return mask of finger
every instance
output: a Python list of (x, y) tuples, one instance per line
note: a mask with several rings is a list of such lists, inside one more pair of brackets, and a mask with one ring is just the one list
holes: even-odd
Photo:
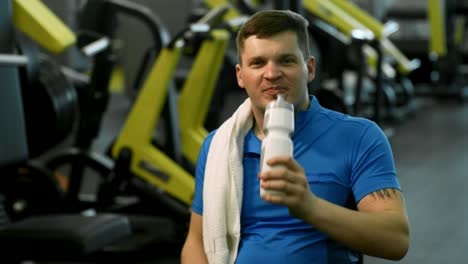
[(282, 180), (287, 182), (293, 184), (300, 186), (308, 186), (307, 177), (303, 174), (288, 170), (284, 168), (275, 168), (275, 169), (265, 172), (261, 174), (260, 179), (264, 181), (277, 180)]
[(264, 172), (259, 175), (259, 178), (263, 180), (278, 179), (288, 180), (289, 178), (289, 171), (283, 166), (279, 167), (274, 167), (271, 169)]
[(285, 204), (286, 200), (284, 196), (285, 195), (274, 195), (266, 193), (262, 197), (263, 201), (264, 199), (267, 203), (268, 202), (276, 204)]
[(289, 169), (295, 171), (300, 171), (304, 170), (302, 168), (293, 157), (289, 156), (279, 156), (271, 158), (267, 162), (267, 164), (271, 166), (279, 165), (283, 165), (287, 167)]
[(284, 205), (288, 207), (297, 203), (298, 198), (296, 196), (281, 194), (275, 194), (265, 193), (262, 197), (262, 199), (266, 201), (271, 203)]
[(265, 180), (267, 181), (262, 181), (261, 186), (263, 189), (267, 190), (276, 191), (289, 195), (294, 195), (301, 192), (301, 186), (288, 181), (282, 180)]
[(300, 174), (294, 172), (287, 169), (283, 167), (277, 167), (265, 172), (260, 175), (260, 179), (264, 181), (279, 180), (287, 182), (293, 184), (304, 184), (306, 180), (305, 177)]

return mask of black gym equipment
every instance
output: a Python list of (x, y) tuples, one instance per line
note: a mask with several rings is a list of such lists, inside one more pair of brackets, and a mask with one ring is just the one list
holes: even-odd
[(60, 143), (71, 133), (75, 126), (78, 116), (78, 100), (75, 88), (66, 77), (62, 71), (60, 66), (46, 55), (39, 52), (39, 49), (33, 41), (26, 36), (19, 33), (17, 35), (18, 50), (28, 58), (28, 64), (20, 68), (20, 80), (22, 89), (23, 101), (30, 158), (37, 157)]
[[(18, 99), (7, 95), (1, 98), (7, 100), (3, 105), (12, 109), (4, 112), (16, 116), (18, 120), (12, 121), (1, 119), (2, 124), (12, 127), (4, 129), (6, 138), (15, 144), (16, 139), (9, 136), (9, 130), (26, 140), (24, 147), (27, 147), (27, 155), (22, 160), (6, 163), (0, 171), (7, 176), (0, 178), (0, 189), (4, 192), (6, 209), (14, 221), (35, 214), (50, 212), (53, 210), (50, 205), (58, 206), (59, 200), (53, 201), (63, 195), (52, 174), (48, 173), (46, 168), (31, 160), (36, 158), (61, 142), (69, 135), (75, 124), (77, 113), (77, 99), (75, 90), (61, 71), (61, 67), (51, 60), (49, 56), (39, 52), (37, 44), (30, 39), (34, 38), (40, 43), (47, 43), (42, 48), (50, 52), (60, 52), (72, 45), (75, 39), (73, 34), (39, 1), (32, 1), (27, 3), (20, 1), (5, 1), (1, 16), (5, 26), (3, 30), (5, 38), (0, 39), (3, 47), (8, 48), (10, 53), (3, 56), (5, 69), (11, 75), (6, 74), (4, 79), (5, 91), (9, 89), (17, 89)], [(37, 25), (39, 17), (50, 20), (48, 25)], [(18, 146), (7, 149), (13, 153), (22, 148)], [(22, 127), (16, 126), (17, 122), (23, 122)], [(36, 27), (32, 34), (29, 27)], [(21, 100), (21, 104), (16, 105), (17, 99)], [(14, 108), (21, 105), (21, 110)], [(60, 30), (61, 34), (53, 35)], [(2, 155), (8, 157), (9, 153)]]
[[(17, 263), (29, 259), (36, 259), (29, 255), (30, 250), (23, 246), (31, 245), (30, 249), (42, 249), (39, 253), (44, 254), (51, 259), (57, 252), (57, 248), (51, 247), (39, 240), (34, 240), (34, 232), (38, 231), (39, 237), (50, 237), (49, 241), (56, 240), (54, 246), (63, 245), (62, 249), (71, 246), (72, 252), (77, 253), (75, 245), (82, 245), (86, 248), (82, 253), (89, 253), (95, 250), (97, 246), (102, 246), (110, 243), (110, 241), (122, 237), (128, 233), (127, 219), (115, 216), (100, 216), (85, 218), (76, 215), (64, 217), (57, 215), (51, 216), (47, 219), (39, 217), (21, 215), (21, 207), (28, 206), (34, 203), (40, 208), (53, 196), (55, 187), (48, 185), (50, 179), (40, 179), (46, 174), (36, 171), (31, 172), (23, 171), (18, 173), (30, 173), (39, 177), (29, 177), (23, 178), (14, 171), (10, 174), (11, 168), (23, 163), (28, 158), (27, 147), (26, 130), (22, 107), (21, 88), (19, 80), (18, 67), (23, 67), (29, 62), (28, 57), (15, 54), (15, 42), (12, 23), (13, 7), (17, 7), (18, 3), (11, 1), (1, 1), (0, 6), (0, 49), (2, 53), (0, 71), (3, 83), (0, 97), (2, 112), (17, 119), (2, 118), (0, 124), (2, 128), (2, 150), (7, 150), (0, 153), (0, 170), (2, 182), (0, 196), (0, 246), (3, 250), (0, 262), (6, 263)], [(51, 193), (38, 197), (29, 203), (24, 203), (24, 200), (41, 187), (45, 187), (44, 191), (51, 191)], [(9, 200), (11, 193), (20, 192), (16, 201)], [(38, 6), (39, 2), (28, 1), (29, 4)], [(64, 222), (68, 223), (68, 228), (61, 228)], [(3, 140), (7, 139), (8, 143), (3, 144)], [(107, 236), (107, 230), (113, 237)], [(3, 182), (11, 183), (10, 187)], [(12, 132), (16, 136), (12, 136), (8, 131)], [(48, 204), (49, 208), (55, 204)], [(25, 217), (21, 221), (17, 219)]]

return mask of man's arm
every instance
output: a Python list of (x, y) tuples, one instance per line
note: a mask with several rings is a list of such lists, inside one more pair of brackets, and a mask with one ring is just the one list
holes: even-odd
[(409, 245), (409, 226), (403, 197), (399, 190), (391, 189), (385, 189), (369, 194), (360, 200), (358, 204), (358, 211), (353, 210), (331, 203), (316, 196), (311, 192), (303, 170), (294, 159), (286, 157), (279, 157), (271, 160), (270, 165), (280, 164), (285, 165), (287, 169), (279, 169), (263, 173), (259, 176), (263, 180), (262, 188), (285, 192), (286, 196), (270, 195), (264, 195), (263, 199), (269, 202), (286, 205), (292, 215), (312, 225), (328, 235), (333, 239), (342, 243), (352, 249), (365, 254), (395, 260), (399, 260), (406, 255)]
[(358, 204), (358, 211), (351, 210), (331, 203), (317, 197), (313, 198), (312, 206), (307, 214), (303, 216), (305, 221), (313, 225), (318, 229), (326, 233), (333, 239), (342, 243), (355, 250), (365, 254), (395, 260), (400, 260), (406, 255), (409, 245), (409, 227), (402, 194), (398, 190), (392, 189), (384, 189), (368, 195), (363, 198)]
[(194, 263), (208, 263), (206, 255), (204, 251), (203, 240), (203, 235), (202, 216), (196, 213), (192, 212), (190, 222), (188, 234), (182, 250), (181, 257), (181, 264)]

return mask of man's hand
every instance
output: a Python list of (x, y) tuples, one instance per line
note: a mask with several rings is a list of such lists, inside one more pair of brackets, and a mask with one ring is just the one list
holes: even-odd
[(383, 189), (367, 195), (358, 202), (358, 211), (348, 209), (321, 199), (311, 192), (304, 172), (300, 165), (293, 159), (289, 157), (278, 157), (268, 160), (270, 166), (282, 165), (282, 167), (261, 173), (259, 177), (262, 181), (262, 188), (281, 192), (285, 195), (272, 194), (265, 194), (261, 197), (266, 201), (287, 206), (291, 214), (327, 234), (333, 239), (340, 242), (354, 250), (369, 255), (395, 260), (399, 260), (406, 255), (409, 245), (409, 226), (402, 194), (398, 190), (390, 189)]
[(271, 194), (265, 193), (262, 197), (265, 201), (277, 204), (281, 204), (288, 207), (291, 215), (300, 219), (305, 219), (306, 216), (311, 214), (314, 202), (317, 198), (310, 190), (308, 182), (303, 168), (291, 157), (285, 156), (273, 158), (267, 161), (268, 165), (276, 168), (259, 174), (259, 178), (263, 181), (261, 187), (267, 190), (277, 191), (283, 193), (284, 195)]

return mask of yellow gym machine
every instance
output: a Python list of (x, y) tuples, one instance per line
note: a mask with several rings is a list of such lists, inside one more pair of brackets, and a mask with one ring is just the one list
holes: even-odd
[[(123, 126), (110, 149), (111, 159), (90, 151), (87, 143), (67, 151), (48, 162), (48, 168), (54, 170), (68, 164), (76, 164), (78, 168), (70, 180), (70, 186), (67, 195), (78, 204), (82, 204), (79, 198), (79, 191), (82, 181), (82, 175), (87, 167), (97, 173), (102, 180), (99, 184), (96, 199), (90, 203), (83, 202), (84, 206), (93, 205), (102, 210), (111, 209), (132, 210), (142, 204), (150, 205), (143, 209), (154, 214), (163, 213), (162, 204), (179, 218), (185, 220), (188, 215), (194, 189), (193, 168), (204, 137), (209, 133), (203, 127), (204, 121), (229, 39), (229, 30), (234, 24), (221, 23), (221, 18), (228, 8), (220, 6), (204, 16), (197, 22), (184, 29), (169, 43), (169, 39), (155, 37), (161, 29), (151, 17), (151, 12), (127, 1), (107, 0), (100, 5), (96, 2), (90, 2), (92, 10), (97, 9), (109, 17), (101, 19), (108, 22), (101, 24), (112, 24), (107, 20), (121, 12), (135, 15), (149, 27), (155, 42), (162, 41), (162, 48), (147, 74)], [(196, 55), (179, 94), (176, 94), (174, 80), (176, 71), (185, 50), (200, 47), (194, 51)], [(159, 142), (160, 138), (154, 138), (156, 127), (162, 124), (166, 135), (161, 136), (163, 143)], [(137, 201), (121, 204), (116, 201), (125, 196), (137, 196)], [(99, 34), (107, 35), (105, 30)]]
[[(422, 84), (417, 91), (419, 95), (428, 95), (443, 98), (455, 98), (461, 100), (468, 98), (468, 86), (466, 82), (466, 77), (467, 73), (463, 71), (463, 51), (462, 51), (466, 34), (468, 2), (464, 0), (427, 0), (425, 8), (421, 9), (410, 10), (399, 8), (391, 8), (386, 16), (392, 19), (396, 19), (410, 23), (412, 21), (418, 22), (423, 20), (428, 29), (427, 35), (414, 37), (410, 36), (405, 39), (395, 39), (395, 42), (400, 45), (402, 49), (421, 58), (425, 63), (424, 67), (420, 70), (416, 71), (412, 76), (416, 83)], [(418, 47), (417, 51), (414, 47)]]
[[(348, 0), (332, 0), (328, 1), (320, 0), (303, 0), (304, 8), (337, 28), (347, 36), (351, 38), (353, 31), (357, 29), (372, 32), (373, 36), (379, 41), (385, 54), (390, 56), (395, 61), (397, 70), (402, 74), (406, 75), (419, 67), (419, 62), (416, 60), (410, 60), (389, 40), (389, 36), (399, 28), (393, 23), (388, 23), (384, 25), (366, 12), (350, 1)], [(376, 59), (370, 53), (370, 55), (375, 64)]]
[[(387, 116), (390, 115), (394, 118), (400, 119), (411, 111), (413, 111), (411, 100), (414, 94), (413, 87), (407, 76), (421, 65), (418, 59), (409, 60), (390, 40), (389, 36), (398, 29), (397, 25), (391, 22), (384, 25), (349, 0), (303, 0), (304, 10), (326, 22), (338, 30), (331, 34), (340, 35), (340, 39), (346, 43), (358, 42), (365, 60), (366, 68), (363, 73), (358, 74), (358, 78), (353, 106), (353, 113), (358, 115), (361, 102), (362, 75), (370, 75), (375, 79), (376, 87), (374, 102), (373, 119), (378, 122), (383, 118), (380, 109), (380, 99), (383, 92), (385, 94), (387, 109)], [(400, 87), (402, 99), (398, 101), (395, 87)], [(390, 80), (390, 85), (385, 84), (382, 80)]]
[[(227, 7), (220, 7), (207, 14), (197, 23), (193, 24), (174, 38), (171, 43), (162, 49), (147, 76), (127, 119), (112, 148), (112, 155), (116, 163), (115, 168), (119, 174), (119, 168), (125, 168), (135, 178), (130, 181), (139, 180), (140, 186), (145, 185), (156, 193), (165, 192), (169, 198), (187, 208), (191, 203), (194, 190), (194, 176), (181, 165), (180, 154), (190, 162), (195, 163), (203, 139), (207, 134), (203, 124), (208, 107), (229, 38), (229, 32), (225, 29), (216, 29), (215, 25), (220, 22), (220, 17), (227, 11)], [(166, 100), (172, 100), (170, 94), (173, 83), (173, 77), (181, 55), (188, 42), (195, 38), (202, 38), (202, 43), (177, 101), (177, 108), (171, 107), (172, 112), (178, 111), (179, 120), (175, 137), (182, 137), (181, 145), (173, 145), (175, 157), (171, 157), (151, 143), (157, 125)]]
[(462, 51), (466, 34), (468, 2), (460, 0), (429, 0), (427, 12), (431, 33), (429, 40), (429, 57), (433, 64), (434, 68), (432, 94), (441, 97), (453, 97), (461, 101), (465, 101), (468, 97), (468, 89), (467, 72), (463, 70), (463, 56)]
[(66, 26), (38, 0), (15, 0), (13, 3), (13, 19), (15, 27), (25, 33), (38, 43), (42, 47), (53, 53), (59, 54), (74, 44), (76, 40), (75, 34)]
[[(117, 16), (123, 19), (123, 15), (134, 17), (144, 22), (151, 32), (152, 42), (156, 47), (161, 47), (169, 41), (167, 32), (155, 15), (145, 6), (126, 1), (90, 1), (81, 7), (78, 13), (78, 46), (92, 61), (91, 71), (87, 82), (80, 84), (79, 91), (81, 109), (80, 110), (81, 117), (74, 136), (74, 142), (71, 147), (62, 151), (47, 161), (47, 167), (52, 171), (67, 175), (65, 183), (66, 191), (67, 209), (76, 211), (91, 207), (105, 209), (103, 204), (107, 205), (113, 201), (104, 202), (93, 195), (84, 200), (81, 194), (83, 182), (93, 176), (99, 176), (90, 179), (96, 179), (98, 185), (109, 186), (108, 182), (113, 176), (114, 163), (110, 157), (92, 150), (92, 144), (99, 134), (102, 120), (108, 106), (109, 99), (111, 95), (109, 89), (113, 69), (118, 56), (116, 51), (115, 38), (116, 25), (118, 26)], [(106, 187), (98, 187), (97, 189), (110, 189)], [(68, 164), (71, 168), (66, 171)]]

